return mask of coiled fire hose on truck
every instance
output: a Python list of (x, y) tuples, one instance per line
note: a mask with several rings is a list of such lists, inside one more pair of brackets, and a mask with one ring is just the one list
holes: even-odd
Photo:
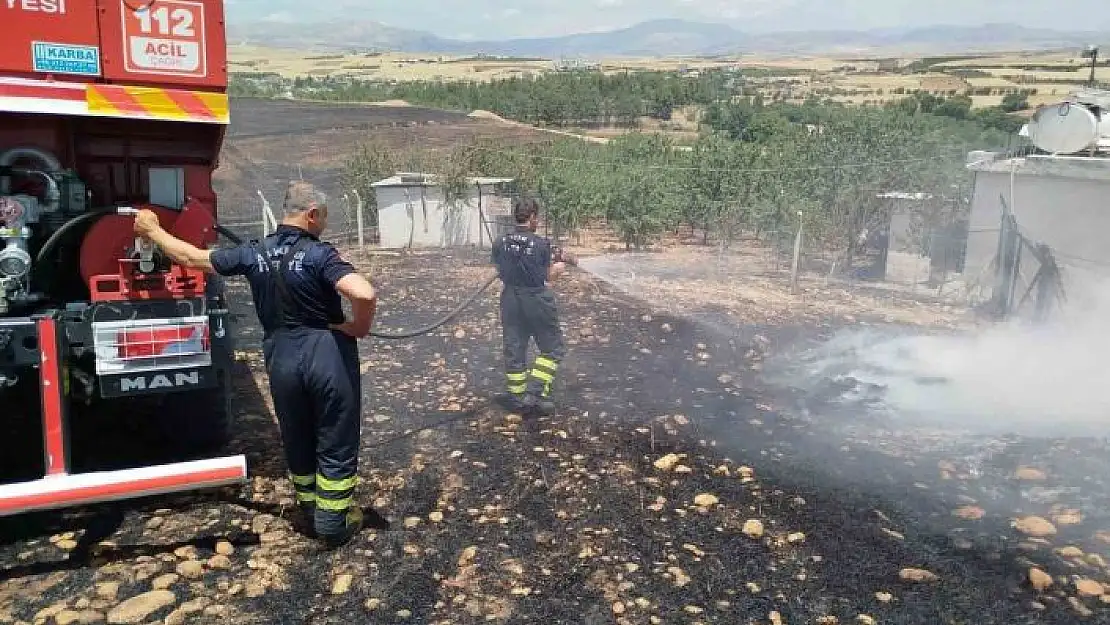
[[(494, 274), (489, 279), (457, 306), (441, 318), (431, 324), (407, 332), (395, 333), (371, 330), (369, 334), (376, 338), (391, 340), (400, 340), (412, 338), (429, 334), (450, 322), (468, 307), (498, 279), (498, 275)], [(215, 230), (236, 245), (243, 243), (241, 238), (223, 226), (216, 224)]]

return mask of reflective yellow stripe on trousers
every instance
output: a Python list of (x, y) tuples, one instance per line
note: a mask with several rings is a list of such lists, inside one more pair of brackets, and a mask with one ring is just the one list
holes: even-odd
[(508, 392), (515, 394), (523, 394), (526, 390), (527, 374), (524, 372), (515, 372), (511, 373), (507, 373), (506, 375), (508, 382)]
[(290, 474), (290, 479), (294, 486), (295, 495), (297, 503), (307, 504), (316, 502), (315, 487), (316, 479), (314, 475), (302, 475)]
[(329, 511), (340, 512), (348, 510), (352, 506), (354, 490), (358, 482), (357, 476), (335, 480), (317, 474), (316, 479), (317, 487), (316, 505), (318, 509)]
[(535, 361), (531, 372), (531, 376), (544, 382), (544, 386), (543, 395), (546, 396), (550, 394), (551, 387), (558, 369), (558, 363), (555, 361), (543, 356), (538, 356)]

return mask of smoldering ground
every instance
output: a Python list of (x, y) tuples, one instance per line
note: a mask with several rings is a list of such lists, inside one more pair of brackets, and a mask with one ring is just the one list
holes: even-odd
[(1103, 281), (1041, 323), (1018, 319), (953, 333), (929, 333), (907, 328), (894, 330), (863, 327), (845, 329), (818, 347), (777, 360), (775, 370), (782, 380), (804, 390), (817, 392), (840, 388), (837, 403), (853, 405), (885, 418), (890, 426), (944, 428), (956, 433), (997, 435), (1103, 437), (1110, 433), (1110, 394), (1107, 390), (1110, 366), (1110, 287)]
[[(872, 303), (860, 300), (851, 315), (814, 294), (808, 308), (830, 305), (826, 315), (799, 315), (815, 327), (806, 344), (779, 347), (763, 368), (762, 381), (793, 389), (809, 399), (808, 409), (827, 412), (826, 426), (866, 417), (868, 423), (900, 430), (919, 428), (949, 430), (953, 435), (1106, 436), (1110, 429), (1110, 280), (1074, 273), (1069, 297), (1043, 323), (1033, 323), (1022, 317), (999, 323), (977, 323), (973, 329), (958, 329), (956, 324), (939, 327), (912, 323), (861, 323)], [(782, 275), (778, 289), (768, 288), (761, 302), (754, 286), (760, 277), (736, 273), (735, 268), (706, 253), (703, 263), (675, 263), (660, 255), (615, 255), (585, 260), (584, 268), (632, 295), (737, 335), (745, 323), (761, 323), (790, 296)], [(711, 313), (722, 310), (741, 313), (730, 316)]]

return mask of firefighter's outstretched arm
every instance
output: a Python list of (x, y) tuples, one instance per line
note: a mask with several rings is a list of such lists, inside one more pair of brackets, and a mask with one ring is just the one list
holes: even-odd
[(376, 309), (377, 297), (376, 292), (371, 283), (362, 276), (356, 273), (349, 273), (336, 283), (336, 290), (352, 304), (353, 319), (332, 327), (356, 338), (363, 338), (369, 334)]
[(137, 235), (145, 238), (156, 245), (175, 263), (189, 268), (202, 270), (211, 274), (215, 271), (211, 260), (212, 251), (200, 249), (187, 242), (178, 239), (167, 232), (161, 227), (157, 214), (144, 208), (135, 215), (134, 230)]

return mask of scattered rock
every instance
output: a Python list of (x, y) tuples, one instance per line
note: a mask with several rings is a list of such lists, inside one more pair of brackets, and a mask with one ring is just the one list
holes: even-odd
[(954, 511), (953, 515), (963, 520), (976, 521), (982, 519), (986, 512), (982, 508), (968, 505), (970, 506), (964, 506)]
[(204, 574), (204, 564), (197, 560), (188, 560), (178, 564), (175, 571), (184, 578), (187, 579), (193, 580), (201, 578)]
[(429, 513), (428, 517), (431, 522), (435, 523), (439, 523), (444, 520), (444, 516), (442, 512), (438, 511), (434, 511)]
[(699, 507), (706, 508), (719, 504), (719, 499), (715, 495), (706, 493), (698, 494), (694, 499), (694, 504)]
[(176, 594), (167, 590), (155, 590), (131, 598), (123, 602), (111, 610), (107, 616), (107, 622), (111, 625), (131, 625), (145, 622), (151, 615), (160, 610), (173, 605), (176, 601)]
[(901, 580), (909, 582), (920, 583), (931, 583), (939, 580), (938, 576), (929, 571), (923, 569), (909, 568), (905, 568), (900, 571), (899, 576)]
[(776, 611), (771, 611), (768, 617), (772, 625), (784, 625), (783, 619), (780, 613)]
[(1098, 597), (1102, 595), (1106, 592), (1102, 584), (1093, 580), (1082, 578), (1075, 581), (1076, 589), (1079, 595), (1085, 597)]
[(1023, 466), (1018, 468), (1014, 473), (1014, 477), (1019, 480), (1028, 481), (1043, 481), (1048, 478), (1044, 472), (1036, 468)]
[(875, 593), (876, 599), (882, 603), (890, 603), (894, 598), (891, 593), (885, 592), (880, 591)]
[(678, 464), (681, 459), (679, 455), (671, 453), (664, 456), (656, 460), (654, 463), (655, 468), (664, 471), (671, 471)]
[(232, 563), (229, 556), (217, 554), (208, 560), (207, 564), (210, 569), (217, 570), (226, 570), (232, 568)]
[(1029, 570), (1028, 577), (1031, 585), (1036, 591), (1041, 592), (1045, 591), (1053, 585), (1053, 578), (1042, 570), (1038, 568), (1034, 567)]
[(185, 614), (196, 614), (202, 612), (212, 604), (212, 599), (203, 596), (184, 603), (177, 609)]
[(869, 615), (865, 614), (861, 614), (856, 617), (857, 622), (861, 625), (876, 625), (875, 619)]
[(377, 610), (381, 606), (382, 602), (379, 598), (370, 598), (365, 601), (364, 606), (367, 610), (372, 611)]
[(1076, 597), (1068, 597), (1068, 602), (1075, 612), (1084, 618), (1093, 615), (1093, 611), (1086, 606)]
[(672, 576), (675, 586), (676, 586), (681, 588), (689, 584), (692, 580), (680, 567), (668, 567), (667, 572)]
[(34, 615), (33, 620), (36, 622), (43, 622), (54, 617), (68, 608), (68, 601), (63, 600), (40, 610)]
[(175, 573), (169, 573), (157, 577), (153, 579), (151, 584), (153, 589), (158, 590), (164, 590), (168, 589), (176, 583), (181, 577)]
[(216, 546), (215, 550), (218, 555), (229, 556), (233, 555), (235, 551), (235, 547), (231, 543), (227, 541), (219, 541)]
[(742, 532), (749, 537), (755, 539), (762, 538), (764, 531), (762, 521), (752, 519), (745, 522), (742, 529)]
[(347, 593), (350, 589), (353, 579), (353, 575), (349, 574), (342, 574), (337, 577), (334, 582), (331, 591), (332, 595), (338, 595)]
[(618, 616), (624, 614), (626, 610), (625, 605), (621, 602), (617, 602), (613, 603), (612, 608), (613, 613)]
[(1082, 550), (1077, 547), (1073, 546), (1069, 546), (1058, 549), (1057, 552), (1061, 557), (1068, 558), (1081, 558), (1084, 554)]
[(839, 625), (839, 621), (838, 617), (834, 616), (821, 616), (816, 621), (817, 625)]
[(404, 527), (410, 529), (417, 527), (421, 522), (423, 520), (418, 517), (409, 517), (404, 520)]
[(792, 544), (800, 543), (805, 541), (806, 537), (805, 533), (799, 532), (795, 532), (787, 535), (787, 541)]
[(107, 582), (103, 582), (96, 585), (96, 596), (108, 600), (114, 600), (117, 598), (120, 586), (120, 582), (116, 581), (111, 581)]
[(1053, 520), (1057, 525), (1064, 526), (1078, 525), (1082, 523), (1082, 514), (1077, 510), (1067, 510), (1053, 516)]
[(74, 540), (70, 539), (62, 539), (57, 542), (56, 545), (59, 548), (66, 551), (71, 551), (76, 548), (78, 543)]
[(1042, 538), (1055, 535), (1057, 531), (1055, 526), (1052, 523), (1041, 517), (1032, 516), (1019, 519), (1014, 523), (1014, 527), (1017, 531), (1030, 536)]

